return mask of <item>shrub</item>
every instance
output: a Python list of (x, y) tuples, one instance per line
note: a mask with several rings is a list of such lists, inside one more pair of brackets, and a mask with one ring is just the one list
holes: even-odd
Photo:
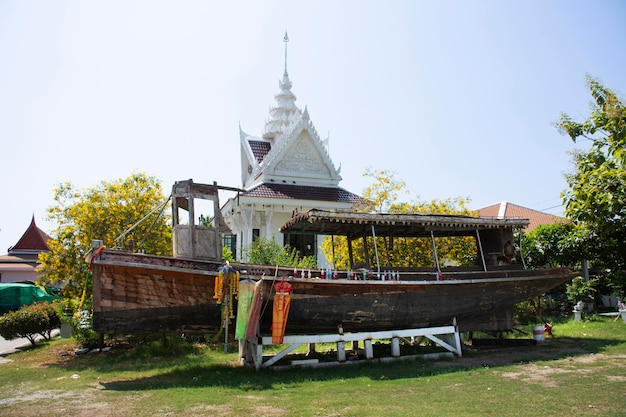
[(298, 250), (288, 245), (280, 246), (274, 239), (256, 238), (249, 246), (244, 249), (248, 262), (252, 264), (287, 266), (291, 266), (307, 268), (315, 268), (317, 263), (314, 256), (309, 256), (301, 257)]
[(7, 313), (0, 317), (0, 335), (6, 339), (11, 340), (17, 338), (25, 338), (29, 340), (32, 345), (36, 345), (36, 339), (37, 335), (43, 336), (45, 340), (50, 340), (52, 330), (60, 326), (60, 319), (54, 307), (48, 303), (37, 303), (24, 306), (18, 310)]
[(73, 317), (75, 313), (78, 309), (79, 303), (78, 299), (69, 298), (61, 298), (53, 302), (52, 306), (55, 310), (57, 314), (62, 321), (67, 319)]
[(596, 280), (592, 279), (586, 281), (580, 276), (572, 279), (571, 283), (566, 285), (566, 291), (568, 299), (573, 303), (575, 303), (579, 301), (588, 302), (593, 300), (595, 292)]
[(99, 334), (92, 328), (92, 319), (90, 309), (80, 309), (74, 316), (72, 337), (79, 343), (81, 347), (91, 349), (99, 346), (100, 342)]
[(223, 246), (223, 256), (222, 256), (225, 262), (226, 261), (235, 262), (236, 261), (233, 255), (233, 253), (231, 249), (227, 246)]

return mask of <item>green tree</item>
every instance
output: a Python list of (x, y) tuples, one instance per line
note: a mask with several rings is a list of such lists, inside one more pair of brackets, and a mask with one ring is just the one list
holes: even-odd
[(396, 180), (394, 172), (387, 170), (380, 170), (376, 171), (372, 167), (368, 167), (363, 175), (364, 177), (368, 177), (373, 180), (372, 184), (363, 190), (362, 196), (368, 203), (364, 211), (387, 212), (390, 208), (398, 199), (398, 194), (405, 189), (405, 182), (401, 180)]
[(590, 117), (582, 122), (575, 122), (569, 115), (562, 113), (557, 124), (560, 131), (568, 135), (575, 142), (581, 139), (589, 140), (590, 146), (587, 151), (578, 150), (572, 153), (575, 167), (574, 172), (566, 175), (568, 188), (562, 195), (565, 207), (565, 215), (583, 228), (587, 228), (586, 235), (597, 237), (603, 250), (597, 252), (595, 261), (610, 269), (616, 274), (622, 274), (626, 268), (626, 197), (626, 110), (623, 100), (612, 91), (601, 84), (598, 80), (587, 75), (586, 81), (592, 97)]
[(595, 292), (595, 288), (597, 284), (597, 280), (593, 279), (586, 281), (581, 277), (574, 277), (571, 282), (566, 284), (566, 291), (567, 297), (570, 302), (574, 304), (580, 301), (587, 302), (593, 301)]
[(165, 207), (166, 200), (159, 180), (142, 173), (135, 173), (127, 178), (111, 182), (104, 181), (93, 188), (78, 190), (70, 182), (61, 184), (53, 190), (55, 204), (48, 209), (48, 216), (56, 225), (48, 242), (51, 250), (40, 255), (41, 268), (40, 281), (46, 285), (57, 284), (64, 286), (64, 296), (69, 297), (77, 297), (83, 289), (88, 271), (88, 264), (85, 258), (86, 253), (91, 249), (92, 240), (99, 239), (108, 247), (115, 246), (157, 255), (171, 255), (171, 228), (168, 214), (161, 212)]
[(527, 265), (532, 268), (547, 268), (564, 266), (568, 266), (579, 269), (584, 253), (588, 253), (586, 249), (592, 247), (592, 237), (584, 234), (585, 230), (580, 229), (573, 223), (564, 221), (557, 223), (540, 225), (530, 232), (523, 235), (522, 240), (522, 247), (524, 260)]

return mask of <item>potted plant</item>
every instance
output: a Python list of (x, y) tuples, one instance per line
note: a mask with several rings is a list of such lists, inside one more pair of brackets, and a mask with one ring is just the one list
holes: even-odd
[(572, 279), (571, 283), (566, 285), (566, 292), (568, 300), (576, 306), (575, 311), (589, 310), (593, 305), (595, 290), (596, 280), (594, 279), (585, 280), (579, 276)]
[(68, 298), (63, 298), (65, 299), (59, 300), (54, 303), (57, 314), (61, 321), (60, 334), (60, 338), (67, 338), (71, 337), (73, 331), (73, 327), (72, 323), (74, 312), (74, 303), (72, 299)]

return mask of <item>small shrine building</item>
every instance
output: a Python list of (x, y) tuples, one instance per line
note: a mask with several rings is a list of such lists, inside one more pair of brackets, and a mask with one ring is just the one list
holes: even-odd
[(339, 186), (341, 179), (340, 172), (331, 159), (327, 147), (329, 142), (321, 139), (313, 124), (308, 109), (301, 110), (296, 104), (296, 97), (292, 91), (292, 83), (287, 72), (287, 34), (285, 34), (285, 66), (283, 75), (279, 82), (279, 91), (275, 94), (276, 105), (271, 108), (261, 136), (250, 135), (240, 128), (241, 170), (241, 188), (245, 191), (227, 201), (221, 211), (225, 221), (232, 231), (232, 235), (226, 237), (231, 249), (237, 258), (245, 261), (243, 251), (255, 238), (275, 239), (279, 244), (294, 247), (304, 256), (315, 256), (320, 267), (330, 265), (318, 248), (327, 236), (283, 235), (279, 234), (279, 227), (296, 213), (306, 211), (312, 208), (329, 209), (350, 209), (364, 204), (363, 198)]

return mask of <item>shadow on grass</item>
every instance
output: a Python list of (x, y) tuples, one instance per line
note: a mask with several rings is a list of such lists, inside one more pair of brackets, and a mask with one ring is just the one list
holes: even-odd
[(8, 352), (0, 356), (8, 356), (13, 353), (27, 352), (31, 352), (31, 353), (35, 352), (40, 351), (46, 348), (50, 345), (50, 340), (39, 340), (33, 345), (32, 343), (24, 344), (23, 346), (19, 346), (12, 349), (8, 349)]
[[(373, 380), (387, 380), (429, 377), (441, 374), (470, 371), (474, 369), (501, 367), (544, 361), (550, 361), (574, 357), (591, 353), (601, 353), (608, 347), (623, 344), (624, 340), (595, 338), (552, 338), (542, 345), (510, 348), (497, 348), (466, 352), (463, 357), (450, 360), (434, 361), (417, 359), (398, 361), (387, 363), (370, 362), (321, 368), (297, 368), (279, 371), (274, 371), (267, 369), (259, 371), (237, 365), (207, 363), (207, 358), (187, 358), (187, 362), (176, 360), (177, 364), (169, 363), (170, 370), (152, 375), (100, 383), (108, 390), (119, 391), (136, 391), (181, 388), (217, 387), (238, 389), (244, 391), (254, 391), (274, 389), (278, 386), (298, 385), (305, 383), (357, 378), (369, 378)], [(123, 371), (128, 364), (120, 363), (116, 366), (117, 371)], [(159, 368), (151, 367), (152, 371)], [(98, 368), (97, 362), (93, 367)]]

